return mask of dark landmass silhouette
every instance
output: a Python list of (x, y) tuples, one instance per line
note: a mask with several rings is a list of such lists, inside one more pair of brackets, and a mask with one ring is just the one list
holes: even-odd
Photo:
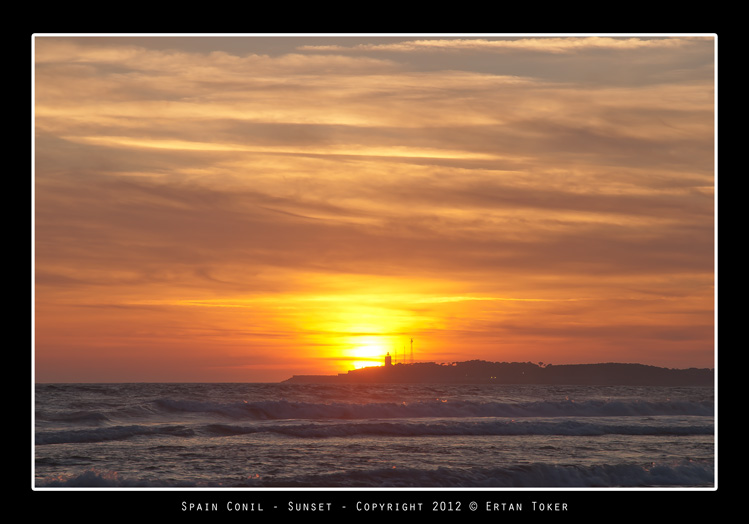
[(714, 370), (705, 368), (673, 369), (640, 364), (618, 363), (547, 365), (524, 362), (491, 362), (480, 360), (442, 364), (431, 362), (377, 366), (362, 368), (335, 375), (294, 375), (283, 383), (317, 383), (340, 384), (375, 383), (503, 384), (577, 385), (714, 386)]

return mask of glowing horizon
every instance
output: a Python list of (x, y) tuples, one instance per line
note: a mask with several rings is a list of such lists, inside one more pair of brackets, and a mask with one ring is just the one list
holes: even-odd
[(666, 367), (713, 367), (715, 359), (715, 37), (416, 37), (102, 37), (38, 36), (34, 38), (34, 365), (38, 382), (203, 381), (280, 381), (294, 374), (335, 374), (398, 357), (413, 337), (415, 360), (443, 362), (473, 360), (567, 363), (636, 362)]

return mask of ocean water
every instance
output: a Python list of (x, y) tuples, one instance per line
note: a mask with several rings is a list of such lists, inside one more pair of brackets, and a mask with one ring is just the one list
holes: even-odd
[(39, 488), (71, 487), (156, 488), (587, 488), (709, 488), (715, 486), (715, 406), (713, 389), (704, 387), (445, 385), (374, 385), (282, 384), (36, 384), (34, 404), (34, 487)]

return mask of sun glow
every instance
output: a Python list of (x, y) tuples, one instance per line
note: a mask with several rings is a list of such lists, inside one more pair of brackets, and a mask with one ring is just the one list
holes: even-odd
[(350, 364), (356, 369), (372, 366), (383, 365), (390, 344), (387, 336), (357, 336), (351, 338), (350, 342), (351, 346), (345, 352), (347, 358), (351, 360)]

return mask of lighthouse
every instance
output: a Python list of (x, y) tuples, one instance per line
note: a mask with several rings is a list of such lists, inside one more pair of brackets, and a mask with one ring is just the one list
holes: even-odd
[(392, 364), (392, 360), (390, 355), (389, 353), (389, 351), (385, 357), (385, 366), (391, 366)]

